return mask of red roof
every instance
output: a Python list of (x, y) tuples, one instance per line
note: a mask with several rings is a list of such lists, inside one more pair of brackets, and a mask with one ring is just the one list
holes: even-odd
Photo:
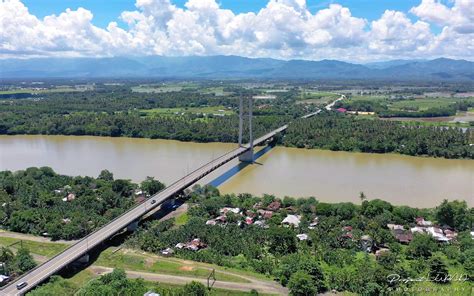
[(347, 111), (347, 109), (343, 108), (339, 108), (335, 110), (342, 113), (343, 113)]

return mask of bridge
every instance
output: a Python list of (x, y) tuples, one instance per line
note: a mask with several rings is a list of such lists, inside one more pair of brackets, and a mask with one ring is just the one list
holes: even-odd
[[(141, 217), (154, 210), (167, 200), (172, 198), (204, 177), (230, 161), (238, 157), (243, 161), (247, 161), (249, 152), (253, 154), (253, 146), (263, 144), (275, 136), (288, 128), (288, 124), (282, 126), (254, 140), (250, 137), (250, 142), (244, 145), (241, 144), (242, 138), (243, 107), (241, 98), (240, 103), (239, 146), (237, 148), (226, 153), (203, 165), (170, 185), (161, 191), (119, 216), (100, 228), (80, 240), (62, 252), (18, 278), (0, 290), (0, 295), (21, 295), (29, 291), (66, 266), (84, 256), (92, 249), (135, 222), (139, 221)], [(249, 103), (249, 127), (251, 132), (251, 122), (252, 108), (251, 103)], [(318, 114), (321, 110), (304, 116), (303, 118), (307, 118)], [(27, 285), (18, 290), (17, 286), (22, 283), (27, 283)], [(331, 108), (337, 100), (326, 106), (326, 109)], [(253, 155), (249, 157), (253, 160)]]

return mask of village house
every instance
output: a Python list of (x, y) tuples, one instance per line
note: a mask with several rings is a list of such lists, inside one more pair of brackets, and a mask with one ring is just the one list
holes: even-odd
[(69, 193), (67, 196), (62, 199), (64, 202), (68, 202), (73, 201), (76, 197), (74, 193)]
[(297, 234), (296, 237), (301, 241), (305, 241), (309, 239), (309, 236), (306, 234)]
[(260, 210), (257, 211), (258, 214), (261, 218), (266, 219), (270, 219), (272, 217), (273, 213), (272, 211), (260, 209)]
[(368, 235), (363, 235), (360, 240), (361, 245), (361, 249), (366, 252), (372, 252), (374, 245), (373, 239)]
[(377, 260), (384, 254), (389, 252), (391, 251), (387, 248), (381, 248), (375, 252), (375, 255)]
[(282, 222), (283, 225), (287, 225), (287, 226), (291, 225), (295, 227), (298, 227), (301, 221), (301, 216), (297, 215), (287, 215), (287, 216)]
[(219, 212), (224, 215), (228, 213), (229, 212), (231, 212), (235, 214), (239, 214), (241, 210), (239, 208), (235, 208), (225, 207), (221, 209), (220, 208)]
[(403, 230), (404, 228), (404, 226), (395, 224), (387, 224), (387, 228), (390, 230)]
[(278, 211), (281, 207), (281, 203), (278, 201), (274, 201), (272, 202), (267, 206), (267, 210), (275, 212), (276, 211)]
[(431, 226), (434, 224), (430, 221), (425, 220), (423, 217), (417, 217), (415, 220), (417, 225), (419, 226), (423, 226), (428, 227), (426, 226)]
[(309, 224), (308, 228), (311, 229), (315, 229), (315, 228), (319, 223), (319, 217), (315, 217), (311, 223)]
[(167, 256), (165, 257), (172, 256), (174, 254), (174, 250), (170, 248), (167, 248), (165, 249), (160, 252), (162, 256)]

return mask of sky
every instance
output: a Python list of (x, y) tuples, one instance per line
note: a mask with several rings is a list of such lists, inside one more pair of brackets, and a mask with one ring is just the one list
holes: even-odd
[(0, 58), (145, 56), (150, 55), (181, 56), (198, 55), (236, 55), (250, 57), (266, 57), (284, 59), (306, 59), (310, 60), (335, 59), (354, 62), (364, 62), (397, 59), (428, 59), (440, 57), (474, 60), (474, 0), (273, 0), (22, 0), (0, 0)]

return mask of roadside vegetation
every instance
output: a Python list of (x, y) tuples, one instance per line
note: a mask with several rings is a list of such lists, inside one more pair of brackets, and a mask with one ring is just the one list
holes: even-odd
[(165, 186), (161, 183), (151, 178), (144, 180), (140, 185), (134, 184), (128, 180), (114, 179), (113, 174), (105, 170), (96, 178), (88, 177), (73, 177), (56, 174), (50, 167), (30, 168), (28, 170), (14, 172), (6, 171), (0, 172), (0, 219), (2, 228), (13, 231), (49, 237), (54, 240), (61, 239), (69, 240), (81, 238), (119, 215), (136, 203), (137, 192), (144, 196), (155, 193)]

